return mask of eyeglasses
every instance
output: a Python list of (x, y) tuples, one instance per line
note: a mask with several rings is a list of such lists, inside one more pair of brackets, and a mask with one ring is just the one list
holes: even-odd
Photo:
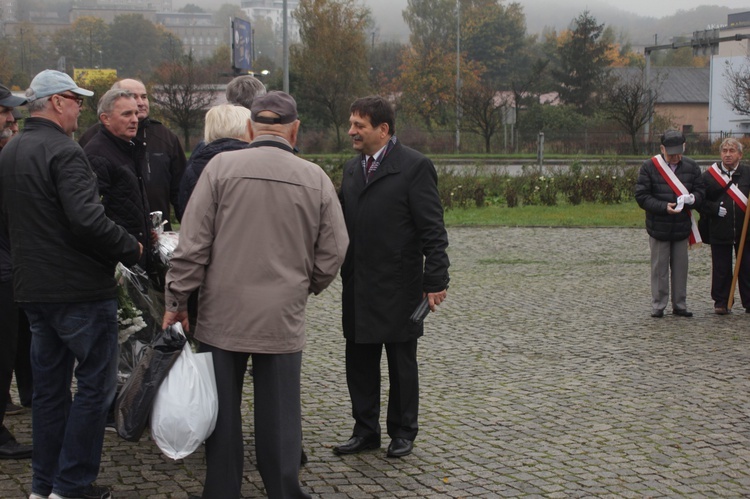
[(65, 94), (57, 94), (57, 95), (66, 99), (75, 100), (80, 108), (83, 105), (84, 99), (81, 97)]

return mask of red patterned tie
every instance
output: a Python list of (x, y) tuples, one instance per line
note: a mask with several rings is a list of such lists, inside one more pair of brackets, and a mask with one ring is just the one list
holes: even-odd
[(373, 166), (374, 161), (374, 157), (370, 156), (367, 161), (366, 164), (366, 173), (367, 171), (366, 179), (369, 183), (369, 181), (372, 177), (374, 173), (375, 169)]

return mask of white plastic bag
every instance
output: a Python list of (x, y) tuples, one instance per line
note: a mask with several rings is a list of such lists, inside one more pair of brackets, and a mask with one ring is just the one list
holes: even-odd
[(191, 454), (209, 437), (215, 428), (218, 412), (218, 403), (216, 383), (211, 352), (194, 354), (188, 342), (159, 388), (153, 406), (151, 416), (151, 436), (163, 453), (173, 459), (181, 459)]

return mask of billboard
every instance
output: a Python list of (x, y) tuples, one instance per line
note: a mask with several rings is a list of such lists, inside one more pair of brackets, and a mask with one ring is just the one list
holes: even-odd
[(252, 31), (250, 22), (239, 18), (231, 18), (231, 25), (232, 47), (232, 66), (235, 74), (244, 73), (249, 73), (252, 69), (253, 52), (252, 41)]
[(80, 68), (82, 69), (74, 69), (73, 79), (80, 85), (83, 85), (85, 89), (87, 85), (94, 85), (97, 81), (106, 80), (111, 80), (113, 83), (117, 78), (117, 73), (116, 69)]

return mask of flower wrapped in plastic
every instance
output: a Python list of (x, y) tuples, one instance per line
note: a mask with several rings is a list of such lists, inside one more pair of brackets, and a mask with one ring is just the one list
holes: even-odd
[(115, 275), (118, 285), (118, 324), (119, 328), (118, 341), (120, 345), (120, 355), (118, 371), (118, 381), (120, 385), (126, 381), (139, 361), (145, 347), (150, 344), (160, 331), (165, 308), (163, 288), (158, 288), (143, 269), (137, 265), (130, 268), (117, 264)]
[(178, 233), (163, 230), (162, 212), (151, 212), (151, 221), (155, 235), (152, 255), (148, 272), (138, 265), (128, 268), (121, 264), (117, 265), (115, 276), (118, 284), (118, 314), (120, 355), (118, 371), (118, 384), (124, 384), (143, 355), (144, 348), (148, 345), (160, 334), (162, 319), (165, 311), (164, 296), (164, 286), (169, 263), (178, 242)]
[(173, 254), (179, 240), (178, 232), (164, 231), (163, 228), (166, 222), (162, 220), (162, 211), (151, 212), (151, 221), (153, 230), (156, 235), (153, 247), (151, 261), (151, 276), (157, 286), (164, 287), (166, 273), (169, 267), (169, 262)]

